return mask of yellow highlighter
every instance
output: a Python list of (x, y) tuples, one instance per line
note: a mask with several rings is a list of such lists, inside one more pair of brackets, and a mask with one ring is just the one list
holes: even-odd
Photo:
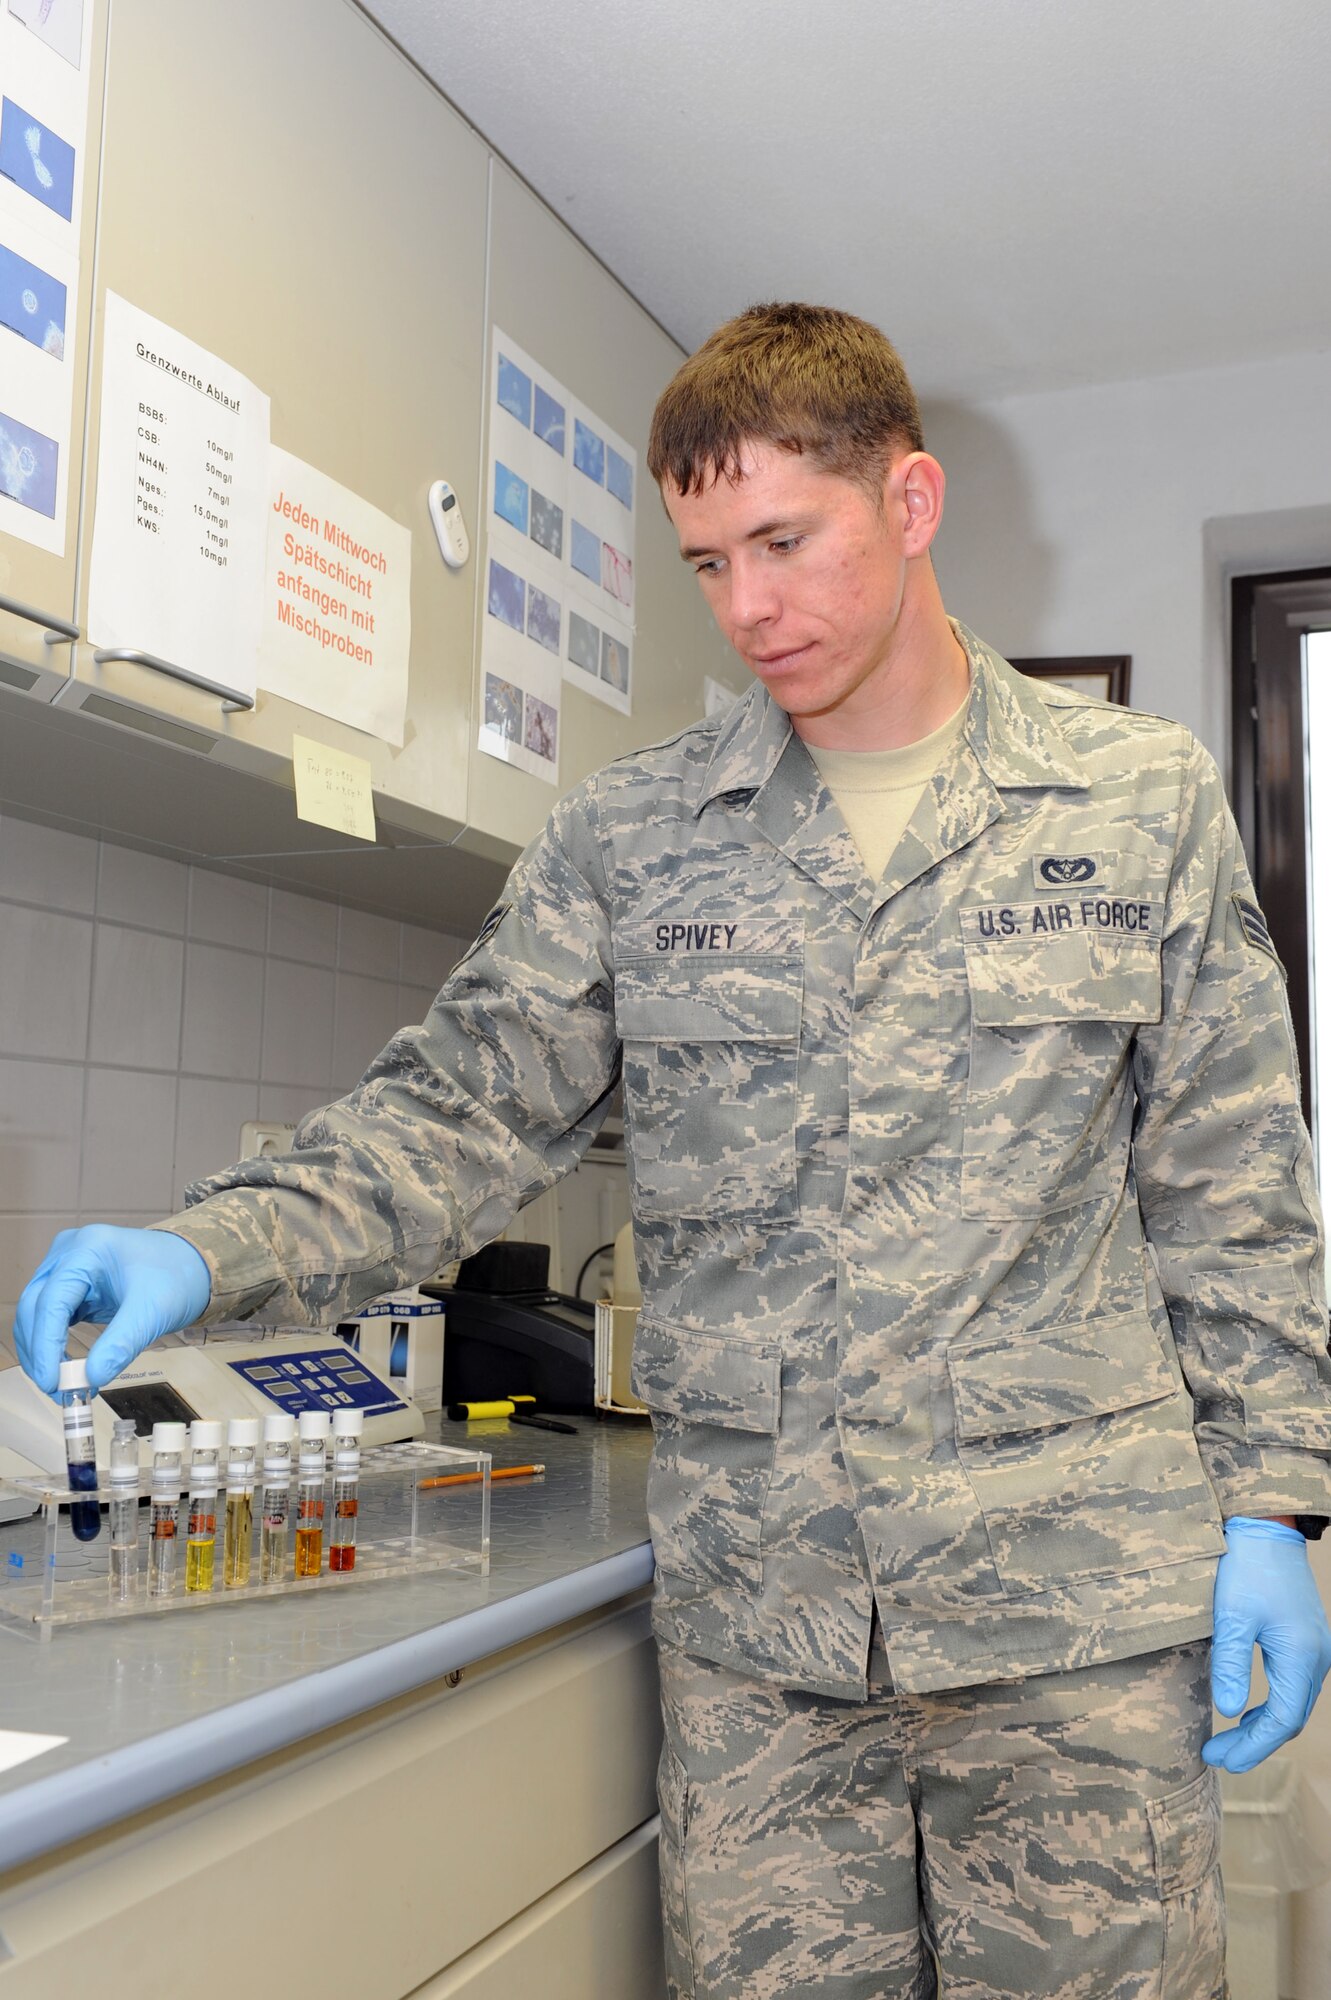
[(535, 1396), (523, 1394), (489, 1401), (468, 1400), (451, 1403), (448, 1408), (448, 1417), (453, 1420), (467, 1420), (508, 1417), (522, 1406), (535, 1405)]

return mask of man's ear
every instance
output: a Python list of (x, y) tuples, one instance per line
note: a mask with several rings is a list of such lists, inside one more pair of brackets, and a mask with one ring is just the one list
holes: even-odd
[(903, 535), (903, 552), (908, 558), (924, 555), (928, 550), (941, 523), (946, 480), (940, 463), (927, 453), (915, 452), (897, 461), (889, 476), (889, 485), (895, 488), (895, 496), (904, 516)]

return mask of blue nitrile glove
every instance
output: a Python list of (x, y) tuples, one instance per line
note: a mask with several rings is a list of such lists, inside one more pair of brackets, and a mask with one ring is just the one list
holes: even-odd
[(1331, 1663), (1331, 1633), (1307, 1557), (1305, 1538), (1297, 1529), (1269, 1520), (1234, 1517), (1225, 1522), (1227, 1552), (1219, 1561), (1215, 1583), (1212, 1694), (1215, 1706), (1227, 1716), (1240, 1713), (1249, 1695), (1253, 1644), (1260, 1646), (1269, 1687), (1268, 1700), (1244, 1716), (1237, 1727), (1214, 1734), (1202, 1747), (1204, 1761), (1236, 1773), (1250, 1770), (1305, 1727)]
[(100, 1224), (59, 1232), (20, 1299), (15, 1322), (15, 1345), (21, 1365), (42, 1390), (54, 1395), (69, 1326), (86, 1320), (105, 1326), (88, 1354), (88, 1380), (94, 1391), (102, 1388), (159, 1335), (189, 1326), (208, 1307), (212, 1281), (204, 1258), (183, 1238), (163, 1230), (134, 1229)]

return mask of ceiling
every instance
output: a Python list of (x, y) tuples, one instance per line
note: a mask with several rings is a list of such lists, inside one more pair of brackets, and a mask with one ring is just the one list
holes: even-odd
[(964, 401), (1331, 349), (1331, 8), (1316, 0), (938, 0), (825, 0), (815, 7), (776, 0), (494, 0), (467, 8), (437, 0), (368, 0), (367, 10), (681, 344), (691, 349), (720, 321), (757, 298), (794, 297), (841, 304), (880, 323), (896, 342), (924, 399)]

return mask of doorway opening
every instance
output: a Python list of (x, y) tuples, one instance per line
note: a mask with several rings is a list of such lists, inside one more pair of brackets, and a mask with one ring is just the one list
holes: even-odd
[(1235, 812), (1273, 940), (1288, 977), (1288, 996), (1301, 1069), (1304, 1113), (1312, 1130), (1320, 1187), (1331, 1195), (1331, 565), (1321, 568), (1232, 579), (1233, 796)]

